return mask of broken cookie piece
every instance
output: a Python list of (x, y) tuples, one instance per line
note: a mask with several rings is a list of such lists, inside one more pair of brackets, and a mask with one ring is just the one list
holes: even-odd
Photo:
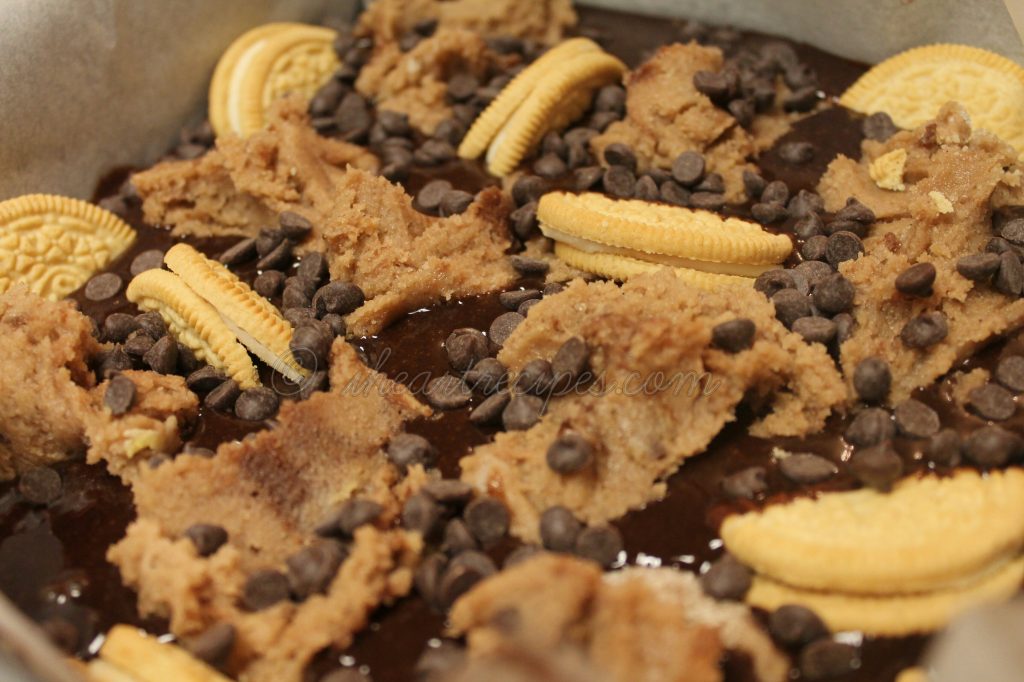
[[(1014, 294), (1001, 293), (998, 282), (966, 264), (958, 271), (959, 260), (984, 252), (993, 235), (992, 209), (1021, 201), (1020, 173), (1015, 149), (984, 131), (972, 131), (964, 109), (952, 103), (943, 108), (936, 120), (917, 129), (897, 133), (884, 143), (865, 141), (865, 159), (859, 164), (843, 156), (833, 161), (818, 187), (828, 210), (839, 210), (851, 195), (873, 211), (877, 219), (864, 242), (865, 254), (840, 266), (840, 270), (856, 288), (855, 332), (841, 347), (841, 361), (848, 377), (861, 361), (874, 355), (888, 362), (892, 375), (891, 401), (898, 402), (908, 397), (913, 389), (931, 383), (989, 339), (1024, 325), (1024, 306), (1018, 286)], [(894, 192), (877, 186), (871, 176), (872, 164), (901, 150), (907, 156), (901, 172), (906, 191)], [(897, 278), (915, 264), (930, 263), (936, 273), (928, 296), (910, 296), (896, 290)], [(1013, 284), (1007, 283), (1003, 290), (1013, 290)]]
[[(553, 360), (565, 341), (576, 336), (587, 345), (593, 384), (572, 385), (562, 395), (536, 400), (547, 412), (535, 426), (536, 416), (518, 429), (498, 434), (493, 443), (480, 446), (461, 462), (463, 480), (504, 500), (512, 513), (512, 533), (524, 539), (537, 540), (540, 515), (551, 506), (562, 505), (587, 524), (605, 522), (664, 495), (663, 479), (676, 470), (687, 457), (701, 452), (724, 425), (735, 419), (735, 408), (745, 396), (758, 395), (772, 402), (771, 410), (750, 430), (756, 435), (801, 435), (819, 430), (834, 406), (846, 398), (842, 380), (822, 345), (808, 345), (776, 321), (771, 305), (752, 289), (723, 293), (703, 292), (685, 285), (668, 270), (630, 280), (627, 284), (574, 282), (562, 292), (535, 305), (505, 343), (497, 359), (517, 374), (533, 359)], [(545, 461), (546, 452), (563, 430), (572, 429), (595, 444), (594, 465), (585, 471), (567, 477), (552, 470)], [(712, 329), (737, 317), (751, 320), (756, 330), (752, 347), (735, 354), (712, 346)], [(635, 311), (641, 307), (646, 312), (639, 320)]]

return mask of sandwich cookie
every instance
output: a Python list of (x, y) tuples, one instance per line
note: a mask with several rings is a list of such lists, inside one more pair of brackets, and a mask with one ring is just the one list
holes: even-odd
[(574, 267), (608, 277), (624, 279), (662, 267), (672, 267), (680, 277), (698, 286), (711, 289), (724, 285), (751, 285), (755, 276), (782, 263), (793, 248), (789, 237), (767, 233), (758, 224), (732, 217), (725, 218), (708, 211), (656, 204), (638, 200), (617, 200), (595, 192), (576, 195), (563, 192), (552, 192), (541, 197), (537, 212), (540, 228), (544, 235), (555, 240), (555, 253)]
[(32, 194), (0, 202), (0, 294), (16, 283), (23, 283), (35, 294), (53, 300), (65, 297), (83, 285), (94, 274), (104, 268), (128, 248), (135, 240), (135, 231), (114, 214), (91, 203), (57, 195)]

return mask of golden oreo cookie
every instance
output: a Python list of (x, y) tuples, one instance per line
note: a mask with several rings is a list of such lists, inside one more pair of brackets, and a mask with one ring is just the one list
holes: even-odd
[[(726, 279), (707, 277), (702, 280), (707, 285), (740, 283), (778, 265), (787, 257), (793, 247), (789, 237), (767, 233), (757, 224), (735, 218), (724, 218), (711, 212), (633, 200), (617, 200), (595, 192), (578, 195), (561, 192), (551, 192), (541, 197), (537, 213), (542, 232), (557, 243), (570, 258), (579, 258), (578, 252), (622, 257), (649, 265), (646, 271), (660, 266), (730, 277)], [(631, 274), (622, 268), (637, 269), (636, 263), (604, 260), (622, 271), (601, 273), (616, 277)], [(596, 268), (599, 262), (591, 259), (592, 266), (580, 269)], [(687, 274), (692, 279), (697, 275)]]
[(191, 349), (199, 359), (222, 371), (244, 388), (252, 388), (259, 385), (258, 373), (244, 346), (237, 341), (236, 336), (213, 307), (196, 293), (177, 275), (165, 270), (152, 269), (141, 273), (132, 279), (127, 289), (127, 298), (145, 310), (155, 310), (160, 314), (177, 340)]
[(334, 31), (322, 27), (292, 23), (274, 23), (256, 28), (239, 37), (222, 56), (215, 70), (209, 93), (209, 114), (211, 123), (218, 135), (233, 132), (245, 136), (262, 128), (265, 123), (265, 111), (275, 99), (289, 93), (298, 93), (309, 98), (326, 82), (340, 64), (333, 48)]
[(228, 678), (175, 644), (164, 643), (134, 627), (116, 624), (107, 634), (97, 660), (89, 664), (90, 677), (105, 680), (129, 680), (137, 682), (228, 682)]
[[(597, 252), (588, 252), (562, 242), (555, 242), (554, 254), (571, 267), (587, 272), (622, 281), (639, 275), (658, 270), (663, 266), (629, 257)], [(693, 286), (708, 290), (717, 290), (724, 286), (750, 286), (750, 278), (701, 271), (688, 268), (676, 267), (672, 270), (678, 278)]]
[(292, 337), (292, 327), (269, 301), (255, 292), (222, 264), (207, 258), (187, 244), (177, 244), (166, 252), (164, 263), (191, 288), (214, 307), (228, 327), (246, 348), (274, 369), (293, 381), (300, 382), (307, 372), (294, 361), (289, 345)]
[(965, 579), (952, 586), (930, 592), (882, 596), (813, 591), (794, 588), (763, 576), (756, 576), (746, 598), (748, 604), (771, 611), (787, 604), (798, 604), (808, 607), (821, 617), (831, 631), (860, 631), (869, 636), (898, 637), (931, 632), (942, 628), (962, 612), (985, 603), (1005, 601), (1017, 593), (1024, 577), (1024, 558), (1017, 558), (985, 571), (980, 575)]
[(32, 194), (0, 202), (0, 294), (16, 283), (25, 283), (33, 293), (54, 300), (67, 296), (85, 283), (92, 275), (101, 270), (128, 248), (135, 240), (135, 231), (114, 214), (91, 203), (56, 195)]
[(839, 100), (842, 105), (863, 113), (887, 112), (899, 127), (910, 129), (932, 120), (941, 106), (950, 101), (960, 102), (970, 114), (974, 127), (986, 129), (1024, 151), (1024, 69), (1009, 59), (980, 48), (955, 44), (935, 44), (912, 49), (885, 60), (868, 71), (845, 92)]
[(902, 595), (954, 588), (964, 580), (1018, 554), (1024, 544), (1024, 471), (1017, 468), (984, 474), (965, 470), (948, 477), (929, 475), (904, 479), (888, 494), (868, 489), (822, 494), (815, 498), (804, 498), (727, 518), (720, 529), (726, 550), (767, 578), (804, 590), (834, 591), (852, 595)]

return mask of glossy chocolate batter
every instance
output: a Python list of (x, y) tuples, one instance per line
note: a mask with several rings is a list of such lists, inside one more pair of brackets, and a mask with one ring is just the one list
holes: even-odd
[[(130, 492), (100, 467), (73, 461), (58, 465), (66, 489), (62, 499), (45, 510), (24, 503), (12, 484), (0, 485), (0, 589), (31, 617), (54, 628), (62, 618), (74, 623), (82, 634), (73, 647), (81, 656), (91, 655), (90, 642), (114, 623), (135, 623), (155, 633), (166, 633), (166, 622), (138, 619), (133, 592), (122, 586), (116, 569), (104, 560), (107, 547), (120, 538), (134, 514)], [(724, 429), (704, 454), (691, 459), (669, 480), (666, 498), (619, 520), (630, 563), (673, 566), (693, 571), (720, 555), (717, 527), (724, 515), (754, 504), (725, 500), (720, 487), (722, 477), (753, 465), (766, 467), (771, 501), (815, 492), (784, 479), (770, 457), (773, 447), (818, 454), (840, 462), (851, 455), (841, 436), (847, 421), (835, 416), (824, 432), (805, 439), (763, 440), (746, 435), (753, 414), (741, 414), (737, 422)], [(485, 328), (505, 310), (493, 294), (443, 304), (410, 314), (375, 337), (356, 340), (372, 366), (392, 376), (442, 375), (449, 369), (442, 343), (454, 327)], [(414, 665), (426, 647), (438, 645), (445, 623), (419, 597), (411, 596), (377, 614), (374, 622), (347, 651), (324, 651), (310, 669), (310, 680), (342, 663), (363, 668), (378, 682), (414, 680)], [(837, 107), (806, 118), (759, 161), (766, 180), (783, 179), (793, 192), (813, 188), (830, 159), (839, 153), (857, 158), (862, 137), (860, 117)], [(678, 40), (683, 30), (678, 22), (583, 8), (580, 32), (598, 37), (608, 50), (633, 67), (660, 45)], [(441, 453), (439, 465), (445, 476), (458, 476), (458, 460), (474, 446), (490, 439), (494, 430), (477, 428), (467, 420), (470, 407), (411, 424), (409, 430), (426, 436)], [(860, 670), (844, 679), (884, 682), (919, 659), (925, 638), (865, 640)], [(804, 45), (795, 46), (800, 57), (816, 70), (827, 96), (840, 94), (866, 67)], [(411, 193), (433, 178), (445, 177), (457, 188), (472, 192), (493, 183), (478, 164), (459, 161), (426, 171), (419, 168), (405, 184)], [(262, 426), (204, 410), (188, 441), (210, 449)], [(937, 410), (946, 426), (965, 428), (983, 423), (952, 403), (948, 381), (922, 391), (916, 396)], [(173, 242), (164, 231), (144, 226), (137, 208), (128, 219), (139, 232), (137, 244), (110, 268), (129, 281), (129, 264), (137, 253), (154, 248), (167, 249)], [(814, 161), (799, 167), (783, 162), (775, 150), (787, 141), (810, 141), (818, 148)], [(83, 311), (100, 321), (112, 311), (136, 312), (122, 294), (98, 305), (74, 293)], [(993, 344), (965, 366), (993, 366), (1002, 353), (1024, 351), (1024, 342), (1015, 339)], [(923, 467), (922, 442), (896, 438), (895, 443), (909, 471)], [(748, 664), (739, 656), (722, 663), (728, 680), (752, 679)], [(210, 239), (191, 242), (207, 254), (217, 255), (235, 240)], [(856, 484), (842, 473), (816, 489), (843, 490)], [(121, 171), (99, 187), (97, 198), (111, 194), (127, 173)], [(755, 47), (772, 37), (742, 33), (739, 45)], [(252, 264), (238, 273), (249, 282), (256, 274)], [(514, 546), (509, 540), (495, 552), (498, 559)], [(281, 386), (280, 377), (263, 376), (269, 385)], [(1020, 415), (1008, 426), (1019, 430), (1024, 424)]]

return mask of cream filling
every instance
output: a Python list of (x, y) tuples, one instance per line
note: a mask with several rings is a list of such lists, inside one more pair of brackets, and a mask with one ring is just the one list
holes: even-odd
[(677, 256), (649, 253), (624, 247), (603, 244), (571, 235), (551, 227), (541, 222), (540, 226), (542, 233), (547, 237), (566, 244), (581, 251), (592, 254), (604, 254), (628, 257), (650, 263), (679, 268), (686, 268), (711, 273), (750, 277), (755, 277), (768, 270), (779, 268), (778, 264), (741, 264), (696, 260)]
[(237, 61), (231, 73), (228, 90), (227, 105), (228, 121), (231, 128), (236, 132), (241, 132), (242, 128), (241, 95), (242, 85), (249, 67), (255, 57), (265, 44), (267, 39), (261, 39), (249, 46)]
[(244, 330), (227, 317), (221, 314), (221, 318), (236, 337), (244, 346), (274, 370), (278, 372), (294, 383), (300, 383), (305, 379), (305, 374), (299, 371), (297, 367), (278, 355), (254, 336)]

